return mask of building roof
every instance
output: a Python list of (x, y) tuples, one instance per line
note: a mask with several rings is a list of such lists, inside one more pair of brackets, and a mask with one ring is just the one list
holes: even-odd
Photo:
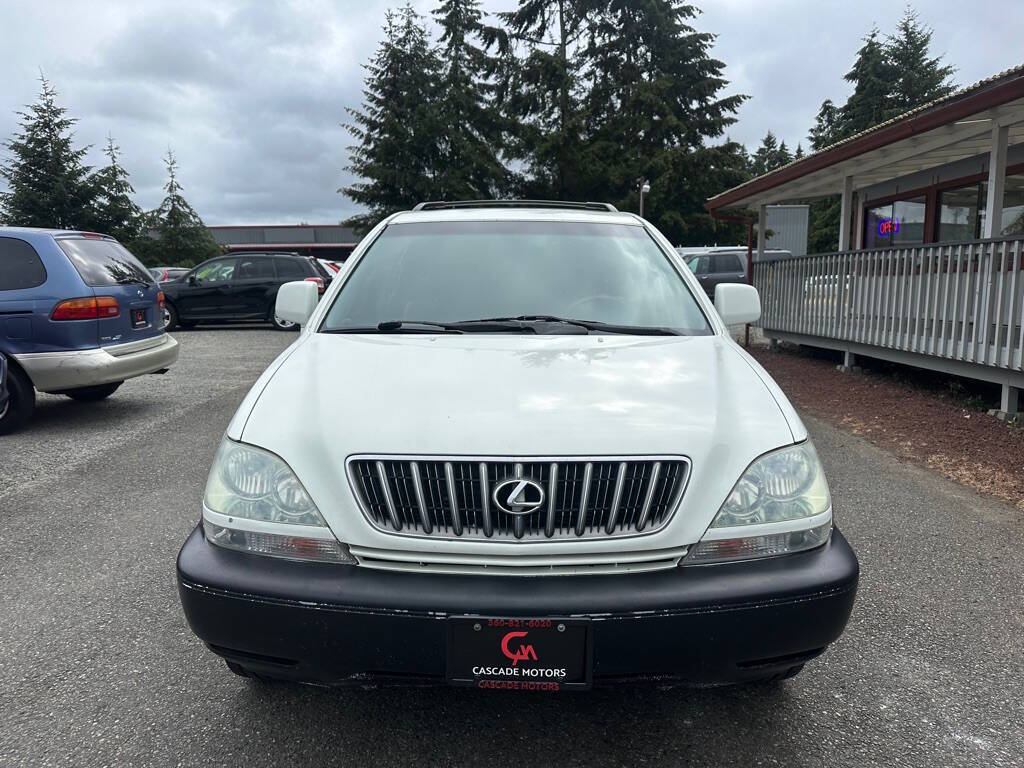
[(265, 249), (269, 246), (276, 248), (320, 248), (346, 246), (353, 247), (361, 240), (351, 228), (333, 224), (265, 225), (212, 226), (208, 227), (215, 241), (220, 245), (228, 246), (234, 249), (257, 247)]
[(948, 96), (930, 102), (710, 198), (704, 206), (711, 212), (800, 199), (811, 199), (841, 192), (844, 177), (853, 175), (858, 188), (987, 152), (991, 143), (991, 131), (994, 124), (1009, 126), (1009, 145), (1024, 141), (1024, 64), (955, 91)]

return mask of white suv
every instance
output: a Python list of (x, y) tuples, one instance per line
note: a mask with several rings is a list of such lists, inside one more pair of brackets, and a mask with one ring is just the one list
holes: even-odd
[(319, 303), (312, 283), (286, 283), (278, 295), (277, 313), (304, 326), (299, 337), (258, 379), (226, 431), (209, 476), (200, 524), (184, 544), (178, 560), (179, 591), (190, 627), (237, 674), (329, 684), (372, 681), (430, 681), (515, 690), (571, 690), (606, 682), (650, 679), (706, 684), (789, 677), (841, 635), (853, 606), (858, 576), (858, 560), (834, 524), (828, 486), (804, 425), (768, 374), (731, 340), (725, 325), (756, 320), (761, 310), (755, 289), (745, 285), (719, 285), (714, 307), (668, 241), (646, 221), (603, 204), (509, 202), (424, 204), (386, 219), (363, 240)]

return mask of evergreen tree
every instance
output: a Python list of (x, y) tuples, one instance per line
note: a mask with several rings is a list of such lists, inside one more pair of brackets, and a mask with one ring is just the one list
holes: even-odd
[(397, 12), (388, 11), (384, 27), (385, 37), (368, 66), (362, 110), (348, 110), (353, 122), (346, 125), (358, 142), (350, 148), (350, 161), (346, 169), (362, 179), (339, 191), (369, 210), (345, 220), (344, 224), (364, 233), (387, 215), (439, 196), (438, 176), (441, 163), (440, 124), (435, 106), (440, 63), (430, 46), (426, 30), (419, 15), (408, 5)]
[(130, 242), (138, 237), (142, 221), (142, 211), (131, 198), (135, 191), (128, 179), (128, 173), (119, 162), (119, 148), (109, 135), (104, 153), (110, 162), (92, 175), (91, 182), (97, 192), (92, 214), (91, 229), (113, 236), (123, 243)]
[(520, 0), (517, 10), (498, 14), (506, 29), (499, 37), (507, 64), (505, 72), (509, 80), (504, 106), (511, 124), (518, 126), (515, 137), (516, 155), (523, 159), (528, 178), (521, 191), (525, 196), (575, 199), (580, 184), (579, 172), (587, 166), (580, 104), (581, 74), (586, 68), (579, 51), (580, 45), (589, 28), (592, 0)]
[(799, 141), (797, 147), (793, 155), (793, 161), (797, 160), (802, 159), (805, 155), (804, 151), (800, 142)]
[(773, 132), (769, 131), (763, 139), (761, 144), (755, 152), (751, 159), (751, 171), (754, 176), (762, 175), (785, 165), (792, 161), (793, 157), (784, 141), (779, 144)]
[(809, 143), (813, 151), (818, 151), (834, 143), (839, 140), (841, 112), (830, 99), (826, 99), (822, 104), (816, 117), (815, 123), (809, 133)]
[(929, 55), (933, 30), (919, 23), (917, 13), (908, 5), (895, 33), (887, 38), (885, 49), (894, 78), (890, 88), (892, 108), (897, 113), (902, 113), (933, 100), (947, 96), (955, 90), (955, 86), (950, 80), (955, 71), (953, 66), (942, 64), (942, 56), (933, 57)]
[(478, 0), (445, 0), (433, 13), (442, 31), (440, 38), (441, 58), (444, 63), (440, 76), (437, 108), (441, 141), (441, 158), (437, 180), (437, 198), (446, 200), (469, 199), (487, 199), (499, 196), (507, 186), (507, 172), (499, 157), (502, 134), (502, 125), (497, 111), (491, 103), (492, 88), (487, 81), (496, 64), (484, 49), (475, 43), (485, 33)]
[(90, 209), (96, 192), (90, 182), (91, 168), (82, 161), (89, 147), (74, 148), (72, 128), (77, 121), (67, 116), (66, 109), (57, 104), (57, 92), (50, 82), (40, 75), (41, 89), (37, 102), (16, 113), (20, 118), (20, 130), (4, 145), (11, 155), (0, 169), (0, 176), (6, 180), (9, 190), (0, 194), (0, 221), (13, 226), (48, 227), (74, 229), (86, 228), (90, 220)]
[(166, 195), (158, 208), (147, 215), (145, 225), (148, 231), (131, 245), (131, 250), (147, 264), (156, 265), (192, 266), (219, 254), (220, 250), (198, 214), (182, 195), (182, 187), (177, 179), (177, 163), (173, 152), (169, 149), (164, 159), (169, 179), (164, 187)]
[(854, 91), (840, 111), (840, 125), (841, 137), (845, 138), (884, 122), (896, 113), (892, 92), (895, 71), (885, 50), (879, 40), (879, 31), (876, 26), (866, 36), (852, 68), (843, 78), (854, 86)]
[[(854, 91), (842, 108), (837, 108), (829, 99), (823, 103), (810, 134), (811, 147), (816, 151), (935, 99), (948, 95), (956, 87), (949, 81), (955, 69), (942, 63), (942, 58), (928, 55), (933, 32), (918, 21), (918, 15), (908, 6), (893, 36), (887, 37), (883, 45), (876, 27), (866, 36), (852, 68), (844, 78), (854, 85)], [(831, 197), (811, 203), (808, 247), (811, 252), (834, 250), (838, 247), (840, 204), (839, 197)]]
[[(690, 25), (698, 10), (677, 0), (633, 0), (629, 2), (596, 3), (589, 9), (587, 43), (581, 52), (587, 74), (587, 89), (582, 99), (589, 177), (585, 176), (576, 196), (586, 199), (609, 199), (624, 208), (637, 208), (636, 179), (649, 178), (652, 186), (644, 214), (663, 225), (662, 215), (671, 211), (684, 217), (668, 237), (684, 237), (683, 222), (688, 215), (703, 215), (702, 206), (682, 205), (681, 187), (694, 185), (696, 176), (714, 176), (717, 170), (709, 165), (717, 162), (734, 169), (744, 165), (739, 145), (730, 142), (717, 152), (705, 152), (709, 140), (723, 136), (744, 96), (720, 94), (728, 83), (722, 76), (723, 64), (709, 55), (715, 36), (697, 31)], [(676, 176), (672, 170), (689, 168), (687, 177)]]

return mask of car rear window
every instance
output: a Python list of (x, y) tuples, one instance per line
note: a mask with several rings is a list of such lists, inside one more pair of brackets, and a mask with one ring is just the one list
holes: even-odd
[(43, 284), (46, 280), (47, 276), (46, 270), (34, 248), (27, 242), (18, 238), (0, 237), (0, 291), (21, 290), (36, 287)]
[(279, 278), (297, 278), (301, 279), (307, 276), (307, 273), (299, 259), (285, 258), (276, 258), (277, 271)]
[(716, 254), (714, 257), (714, 268), (712, 271), (717, 273), (734, 272), (743, 272), (744, 268), (739, 256), (735, 254)]
[(86, 285), (93, 287), (110, 286), (136, 283), (149, 284), (154, 282), (153, 276), (129, 251), (115, 241), (83, 238), (61, 238), (56, 241), (73, 264)]

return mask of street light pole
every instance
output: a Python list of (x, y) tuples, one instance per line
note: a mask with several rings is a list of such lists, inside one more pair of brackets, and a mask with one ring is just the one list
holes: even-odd
[(642, 178), (638, 180), (639, 198), (639, 216), (643, 219), (644, 199), (645, 194), (650, 193), (650, 184), (646, 179)]

